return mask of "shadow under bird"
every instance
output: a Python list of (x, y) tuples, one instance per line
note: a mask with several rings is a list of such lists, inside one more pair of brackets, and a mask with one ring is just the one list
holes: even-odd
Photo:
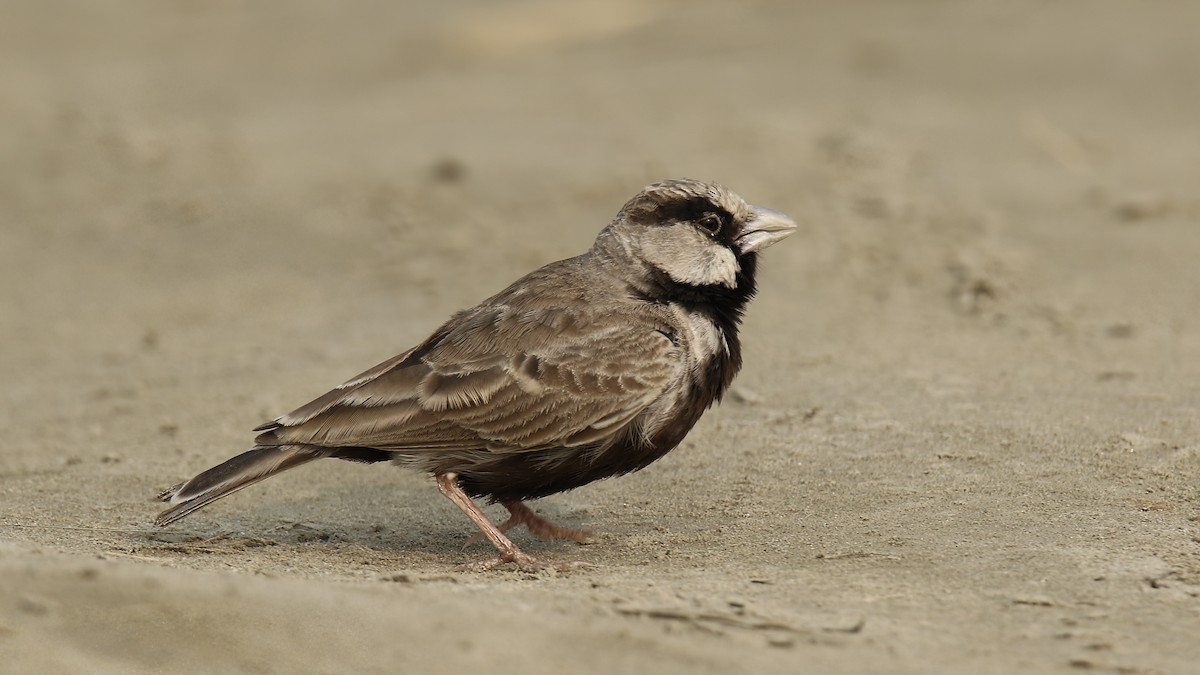
[[(510, 562), (525, 570), (545, 567), (541, 561), (521, 551), (504, 533), (522, 523), (538, 538), (584, 540), (588, 533), (559, 527), (534, 514), (523, 502), (642, 469), (678, 445), (707, 408), (719, 400), (742, 364), (737, 324), (754, 292), (758, 252), (792, 234), (796, 225), (782, 213), (751, 205), (721, 185), (683, 179), (651, 184), (625, 204), (587, 253), (541, 267), (475, 307), (456, 313), (421, 344), (366, 371), (298, 409), (258, 427), (254, 447), (161, 494), (170, 505), (155, 519), (158, 525), (169, 524), (222, 497), (288, 469), (325, 457), (370, 463), (389, 461), (434, 475), (440, 491), (462, 510), (501, 553), (497, 559), (475, 565), (479, 570)], [(506, 506), (511, 518), (496, 526), (471, 499), (483, 497)]]

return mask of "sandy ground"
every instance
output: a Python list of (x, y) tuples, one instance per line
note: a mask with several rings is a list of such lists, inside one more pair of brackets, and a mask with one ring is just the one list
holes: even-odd
[[(1200, 5), (1190, 2), (778, 2), (716, 3), (482, 1), (451, 3), (298, 3), (246, 10), (237, 2), (7, 3), (0, 26), (0, 537), (0, 670), (6, 673), (591, 672), (1200, 673), (1200, 94)], [(803, 231), (765, 254), (761, 290), (743, 329), (748, 361), (731, 400), (708, 414), (681, 447), (648, 470), (538, 502), (541, 513), (597, 533), (591, 545), (517, 541), (550, 561), (590, 560), (577, 574), (460, 573), (454, 567), (492, 554), (484, 543), (463, 548), (472, 526), (422, 477), (385, 466), (314, 464), (248, 490), (168, 529), (154, 529), (155, 492), (244, 449), (253, 427), (421, 339), (454, 310), (474, 303), (537, 265), (582, 251), (623, 202), (647, 182), (678, 176), (718, 179), (750, 199), (794, 215)]]

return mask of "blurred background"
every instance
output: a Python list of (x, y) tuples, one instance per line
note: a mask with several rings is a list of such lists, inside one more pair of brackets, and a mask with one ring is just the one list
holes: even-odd
[[(817, 628), (813, 658), (865, 673), (880, 664), (930, 673), (924, 654), (935, 648), (948, 664), (1008, 673), (1013, 652), (1128, 672), (1182, 672), (1200, 584), (1200, 554), (1195, 550), (1200, 308), (1200, 4), (1186, 0), (915, 0), (691, 2), (655, 0), (238, 3), (162, 0), (113, 3), (51, 0), (0, 5), (0, 539), (83, 556), (130, 556), (159, 565), (355, 580), (388, 569), (443, 570), (458, 559), (463, 525), (420, 476), (337, 465), (244, 492), (180, 530), (204, 541), (230, 529), (272, 539), (271, 549), (205, 544), (204, 555), (148, 532), (154, 492), (240, 450), (258, 425), (422, 339), (453, 310), (473, 304), (538, 265), (582, 252), (625, 201), (647, 183), (682, 176), (720, 181), (749, 200), (793, 215), (802, 231), (764, 255), (760, 294), (745, 322), (747, 361), (732, 402), (706, 417), (685, 447), (648, 471), (546, 501), (549, 515), (613, 533), (585, 556), (603, 564), (595, 587), (547, 586), (561, 595), (527, 601), (585, 634), (623, 635), (606, 598), (651, 577), (704, 611), (728, 611), (734, 595), (772, 617), (814, 606), (866, 617), (866, 636)], [(809, 639), (710, 641), (711, 631), (653, 632), (641, 633), (710, 664), (786, 664)], [(1116, 617), (1077, 641), (1058, 637), (1069, 620), (1088, 626), (1082, 599), (1148, 619), (1133, 637)], [(507, 620), (503, 581), (471, 583), (479, 610)], [(548, 645), (501, 634), (491, 648), (520, 660)], [(1177, 589), (1176, 604), (1148, 605), (1147, 577)], [(272, 528), (292, 516), (325, 533), (325, 539)], [(729, 591), (739, 569), (778, 585)], [(284, 629), (274, 658), (306, 663)], [(138, 626), (99, 641), (137, 651)], [(599, 637), (596, 667), (623, 668)], [(72, 581), (42, 586), (47, 598), (78, 592)], [(1046, 607), (1041, 624), (1013, 607)], [(715, 510), (698, 509), (697, 483)]]
[[(937, 276), (949, 264), (968, 276), (987, 275), (983, 238), (1012, 230), (1054, 247), (1066, 207), (1097, 223), (1197, 217), (1193, 196), (1200, 91), (1191, 2), (1152, 2), (1133, 12), (1122, 2), (780, 2), (716, 3), (522, 0), (511, 2), (241, 4), (180, 2), (102, 4), (82, 2), (8, 3), (0, 30), (3, 128), (0, 177), (8, 252), (84, 242), (78, 260), (64, 249), (4, 285), (40, 288), (30, 311), (63, 312), (51, 299), (98, 291), (95, 275), (120, 274), (154, 287), (137, 305), (179, 298), (180, 285), (242, 273), (265, 257), (343, 298), (346, 271), (357, 270), (352, 284), (441, 283), (445, 270), (433, 254), (488, 249), (499, 278), (582, 249), (622, 202), (645, 183), (677, 175), (720, 180), (754, 201), (789, 211), (816, 231), (790, 258), (815, 277), (888, 273)], [(236, 290), (244, 303), (278, 292), (244, 277)], [(453, 300), (470, 303), (490, 279)], [(1092, 252), (1069, 232), (1075, 254)]]
[[(220, 322), (236, 333), (278, 325), (279, 317), (245, 309), (285, 306), (292, 331), (354, 318), (361, 330), (381, 291), (402, 310), (419, 300), (397, 288), (419, 287), (433, 307), (469, 305), (532, 266), (581, 251), (624, 201), (646, 183), (678, 175), (722, 181), (749, 199), (793, 214), (809, 232), (768, 263), (790, 271), (774, 281), (805, 311), (825, 311), (821, 291), (843, 283), (878, 299), (928, 292), (969, 313), (1032, 311), (1060, 322), (1088, 297), (1021, 298), (1026, 275), (1101, 295), (1137, 285), (1132, 314), (1099, 321), (1169, 323), (1174, 313), (1195, 309), (1195, 291), (1170, 299), (1172, 238), (1195, 229), (1200, 61), (1192, 27), (1200, 12), (1191, 2), (1152, 2), (1133, 10), (1123, 2), (777, 2), (719, 3), (521, 0), (512, 2), (370, 3), (27, 2), (6, 4), (0, 28), (0, 170), (5, 340), (53, 345), (55, 354), (103, 340), (169, 340), (191, 319)], [(1077, 280), (1101, 269), (1114, 288), (1077, 288)], [(395, 329), (393, 317), (380, 314), (382, 332)], [(1097, 230), (1125, 240), (1114, 248)]]

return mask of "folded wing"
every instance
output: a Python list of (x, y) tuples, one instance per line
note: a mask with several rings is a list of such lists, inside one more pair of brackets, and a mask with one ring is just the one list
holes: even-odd
[(683, 365), (677, 348), (652, 318), (591, 316), (585, 308), (523, 308), (511, 305), (490, 305), (455, 318), (422, 345), (368, 371), (293, 412), (259, 428), (258, 444), (372, 448), (415, 452), (438, 449), (483, 449), (503, 453), (594, 444), (612, 436), (662, 395)]

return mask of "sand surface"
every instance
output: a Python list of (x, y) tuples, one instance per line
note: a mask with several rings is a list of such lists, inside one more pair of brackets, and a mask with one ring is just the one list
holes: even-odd
[[(789, 672), (892, 673), (1200, 673), (1200, 5), (1193, 2), (765, 2), (733, 3), (481, 1), (437, 4), (296, 2), (244, 9), (238, 2), (9, 3), (0, 26), (0, 651), (3, 673)], [(534, 508), (565, 525), (595, 530), (590, 545), (516, 541), (546, 560), (592, 562), (576, 574), (454, 571), (492, 553), (486, 543), (463, 547), (473, 528), (426, 478), (388, 466), (319, 462), (246, 490), (168, 529), (153, 528), (156, 492), (248, 447), (252, 428), (422, 339), (454, 310), (477, 302), (538, 265), (583, 251), (624, 201), (648, 182), (680, 175), (715, 180), (799, 220), (801, 232), (764, 254), (759, 294), (743, 327), (746, 363), (731, 398), (706, 416), (679, 449), (645, 471), (539, 501)]]

